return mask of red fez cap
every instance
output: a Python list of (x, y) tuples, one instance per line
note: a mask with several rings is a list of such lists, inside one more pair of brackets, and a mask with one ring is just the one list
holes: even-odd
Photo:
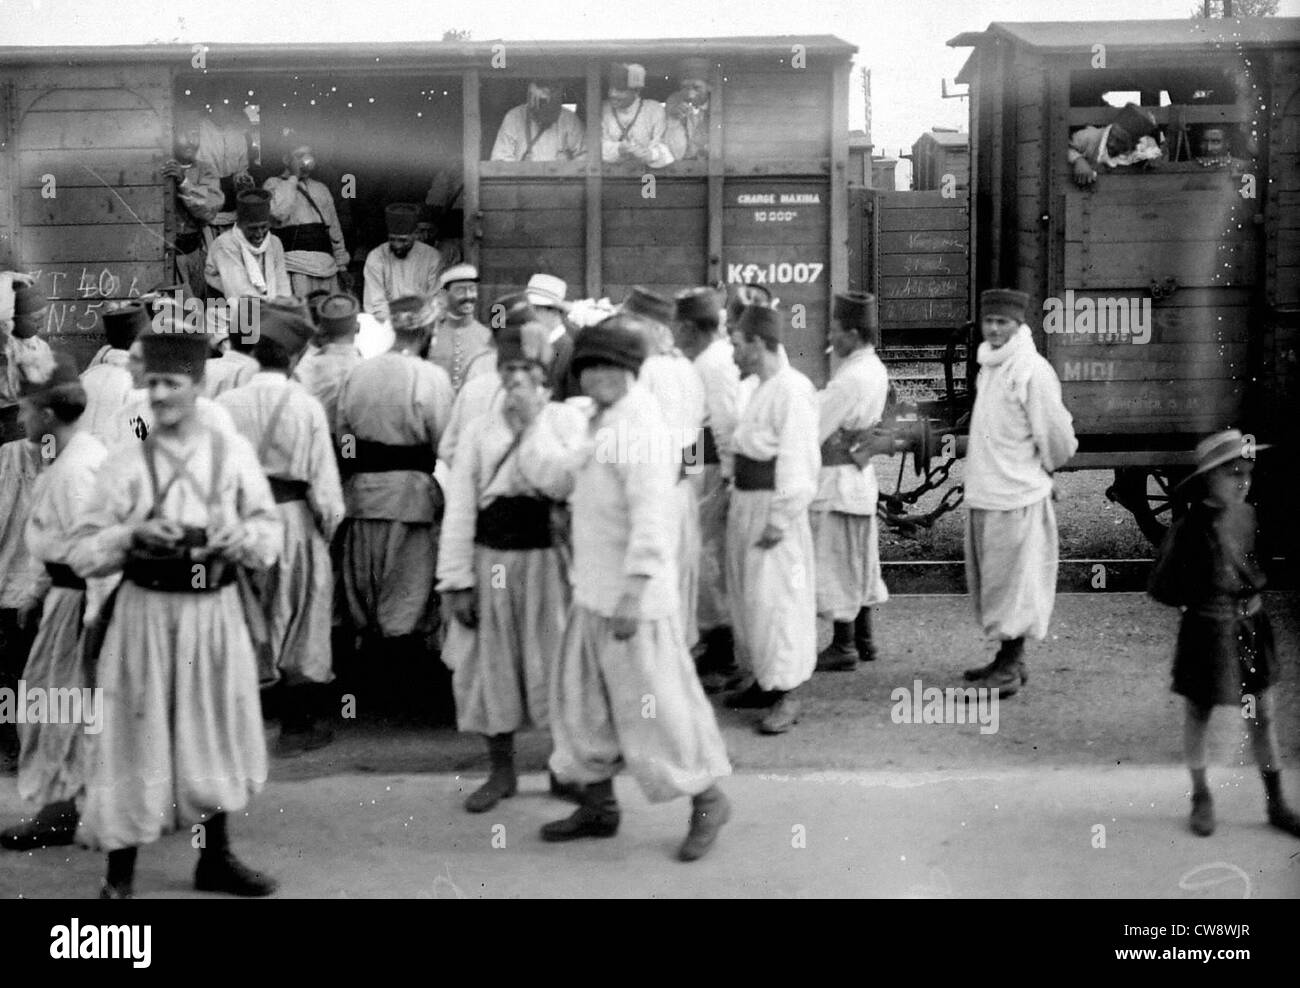
[(149, 326), (150, 314), (142, 303), (132, 302), (104, 312), (102, 319), (108, 345), (114, 349), (127, 350), (138, 336)]
[(209, 340), (205, 333), (184, 333), (178, 324), (169, 331), (144, 333), (139, 338), (141, 346), (145, 373), (176, 374), (189, 375), (195, 382), (203, 380), (206, 360), (208, 356)]
[(674, 317), (675, 307), (672, 301), (641, 286), (635, 286), (629, 292), (622, 305), (622, 311), (634, 314), (664, 325), (670, 324)]
[(743, 309), (737, 321), (737, 328), (747, 337), (762, 339), (772, 350), (782, 342), (783, 329), (781, 315), (777, 310), (762, 305), (749, 305)]
[(271, 196), (270, 192), (264, 189), (252, 189), (238, 193), (236, 207), (238, 222), (249, 223), (271, 222), (270, 202)]
[(616, 366), (637, 374), (646, 357), (646, 347), (643, 334), (636, 328), (637, 316), (625, 314), (614, 314), (596, 325), (583, 330), (576, 339), (571, 359), (571, 366), (575, 374), (580, 374), (584, 368), (595, 366)]
[(385, 210), (385, 219), (388, 235), (393, 236), (401, 236), (414, 235), (417, 229), (419, 217), (419, 206), (409, 203), (394, 203), (388, 205)]
[(1026, 293), (1016, 290), (999, 288), (986, 290), (980, 294), (980, 316), (1003, 316), (1014, 320), (1018, 323), (1024, 322), (1028, 307), (1029, 297)]

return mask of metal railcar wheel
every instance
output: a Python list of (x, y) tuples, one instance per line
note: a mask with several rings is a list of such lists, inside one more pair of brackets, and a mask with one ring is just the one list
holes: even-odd
[(1173, 490), (1191, 471), (1191, 467), (1124, 467), (1115, 469), (1115, 483), (1106, 491), (1107, 497), (1130, 511), (1143, 534), (1158, 549), (1174, 518), (1180, 517), (1185, 509), (1185, 504), (1173, 495)]

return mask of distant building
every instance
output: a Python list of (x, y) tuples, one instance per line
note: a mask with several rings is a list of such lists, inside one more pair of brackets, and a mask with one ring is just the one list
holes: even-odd
[(944, 176), (950, 174), (954, 177), (956, 190), (963, 192), (969, 189), (970, 173), (970, 151), (969, 134), (954, 129), (935, 127), (923, 134), (913, 145), (910, 157), (912, 161), (912, 190), (937, 190), (942, 188)]

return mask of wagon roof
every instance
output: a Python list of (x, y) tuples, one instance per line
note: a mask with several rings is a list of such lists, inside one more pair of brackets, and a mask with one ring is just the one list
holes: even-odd
[(984, 31), (962, 33), (946, 42), (951, 47), (977, 46), (991, 39), (1002, 38), (1027, 47), (1045, 50), (1075, 50), (1101, 44), (1111, 47), (1138, 48), (1189, 48), (1227, 44), (1279, 46), (1300, 46), (1300, 18), (1261, 17), (1257, 18), (1187, 19), (1095, 21), (994, 22)]
[[(271, 68), (286, 64), (314, 67), (324, 64), (361, 66), (367, 63), (435, 65), (463, 67), (489, 63), (501, 45), (507, 46), (508, 54), (527, 60), (594, 57), (599, 58), (708, 56), (721, 58), (755, 56), (776, 50), (787, 58), (793, 45), (802, 45), (807, 54), (847, 59), (859, 49), (834, 35), (769, 36), (663, 39), (529, 40), (500, 39), (466, 42), (425, 41), (268, 44), (206, 44), (208, 62), (220, 57), (233, 68)], [(120, 46), (0, 46), (0, 64), (88, 64), (162, 60), (188, 64), (195, 51), (190, 44)]]

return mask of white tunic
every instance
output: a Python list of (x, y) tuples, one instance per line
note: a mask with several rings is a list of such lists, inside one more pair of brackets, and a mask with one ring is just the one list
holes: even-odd
[(602, 157), (605, 162), (636, 161), (640, 159), (624, 156), (619, 146), (624, 140), (645, 145), (652, 151), (648, 165), (657, 169), (673, 163), (673, 156), (666, 143), (667, 121), (664, 105), (657, 101), (638, 98), (627, 110), (617, 111), (606, 100), (602, 106)]
[(443, 265), (441, 253), (431, 246), (418, 241), (413, 244), (409, 253), (403, 258), (396, 257), (387, 242), (376, 247), (367, 255), (364, 267), (364, 310), (381, 322), (387, 322), (389, 315), (388, 305), (392, 300), (409, 295), (429, 296), (438, 290), (437, 280)]
[(787, 364), (768, 380), (760, 384), (742, 413), (734, 435), (735, 451), (755, 460), (777, 459), (775, 487), (769, 523), (782, 530), (794, 520), (805, 515), (816, 493), (820, 466), (820, 445), (817, 439), (816, 392), (808, 378)]
[(491, 154), (492, 161), (530, 161), (583, 160), (586, 155), (585, 129), (575, 113), (562, 107), (555, 123), (539, 133), (535, 122), (527, 118), (527, 105), (518, 105), (507, 112), (499, 129)]
[[(856, 351), (841, 363), (825, 389), (820, 393), (819, 422), (819, 442), (823, 443), (842, 428), (853, 430), (867, 429), (881, 421), (887, 397), (888, 378), (885, 366), (876, 354), (874, 346), (866, 346)], [(878, 485), (873, 464), (860, 468), (851, 463), (821, 468), (817, 494), (812, 505), (813, 511), (833, 511), (858, 515), (875, 516), (877, 507)]]
[[(573, 497), (574, 603), (607, 617), (612, 616), (631, 576), (649, 577), (641, 599), (641, 620), (652, 620), (677, 614), (679, 603), (674, 550), (679, 523), (673, 494), (679, 469), (671, 455), (672, 442), (657, 401), (644, 387), (633, 385), (623, 399), (593, 417), (586, 438), (579, 447), (552, 450), (546, 455), (520, 455), (521, 468), (531, 477), (539, 470), (566, 467), (575, 473)], [(587, 399), (574, 399), (575, 407), (591, 407)]]
[(87, 398), (87, 405), (80, 422), (80, 428), (94, 436), (109, 448), (134, 436), (127, 418), (122, 414), (124, 408), (135, 396), (135, 389), (127, 364), (129, 357), (128, 351), (105, 347), (80, 376)]
[(977, 353), (981, 367), (977, 381), (977, 394), (972, 412), (965, 475), (965, 500), (969, 508), (1004, 511), (1026, 507), (1047, 497), (1052, 489), (1051, 473), (1065, 464), (1078, 449), (1071, 418), (1062, 401), (1060, 382), (1049, 362), (1036, 351), (1030, 329), (1024, 325), (998, 350), (982, 342)]
[[(735, 451), (757, 461), (776, 459), (774, 490), (733, 490), (727, 524), (727, 576), (738, 657), (763, 690), (793, 690), (811, 677), (816, 659), (816, 585), (813, 546), (808, 509), (815, 493), (820, 466), (815, 389), (805, 376), (785, 363), (776, 374), (758, 386), (740, 416), (734, 438)], [(756, 544), (769, 524), (783, 533), (776, 545), (762, 549)]]
[(734, 349), (729, 339), (719, 336), (694, 358), (694, 366), (701, 380), (705, 401), (704, 425), (712, 431), (725, 477), (731, 476), (733, 459), (732, 440), (737, 421), (740, 384), (739, 370), (734, 360)]

